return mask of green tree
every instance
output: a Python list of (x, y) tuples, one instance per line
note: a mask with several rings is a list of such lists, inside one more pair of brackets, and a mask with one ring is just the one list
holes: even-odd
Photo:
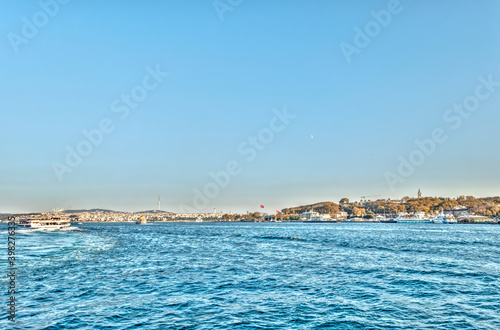
[(356, 216), (361, 216), (363, 213), (364, 209), (356, 207), (353, 207), (352, 212), (353, 215)]

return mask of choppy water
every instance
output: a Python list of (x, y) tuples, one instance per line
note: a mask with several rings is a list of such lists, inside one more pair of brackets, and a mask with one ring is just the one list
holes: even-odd
[[(127, 224), (83, 224), (76, 230), (53, 232), (17, 232), (18, 273), (17, 284), (22, 291), (17, 294), (18, 310), (16, 326), (6, 321), (7, 313), (1, 316), (0, 327), (26, 329), (212, 329), (302, 329), (317, 328), (364, 329), (500, 329), (500, 225), (389, 224), (217, 223), (169, 223), (144, 225)], [(6, 249), (2, 248), (1, 264), (6, 273)], [(5, 289), (8, 283), (2, 275), (1, 284)], [(3, 291), (4, 307), (9, 296)], [(7, 237), (6, 228), (2, 227), (2, 236)]]

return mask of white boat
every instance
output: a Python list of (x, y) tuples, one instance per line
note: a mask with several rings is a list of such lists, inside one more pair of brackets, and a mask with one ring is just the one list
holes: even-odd
[(397, 223), (433, 223), (433, 221), (429, 218), (425, 216), (425, 213), (421, 212), (417, 212), (419, 213), (412, 214), (404, 213), (400, 213), (396, 219), (395, 219)]
[(142, 218), (140, 218), (136, 220), (136, 224), (138, 224), (142, 225), (147, 224), (147, 220), (146, 219), (141, 217)]
[(19, 218), (18, 225), (19, 227), (37, 229), (59, 229), (67, 227), (71, 225), (69, 217), (61, 214), (43, 213), (39, 215), (33, 215), (29, 217), (23, 217)]
[(454, 217), (453, 215), (449, 214), (444, 214), (442, 213), (438, 215), (433, 219), (433, 223), (444, 224), (457, 224), (458, 222)]

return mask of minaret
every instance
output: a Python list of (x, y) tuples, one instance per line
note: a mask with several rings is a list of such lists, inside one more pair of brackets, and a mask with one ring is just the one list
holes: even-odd
[(421, 190), (419, 188), (418, 193), (418, 198), (421, 198), (422, 196)]
[(161, 209), (160, 196), (159, 194), (158, 199), (157, 205), (158, 207), (158, 211), (162, 210)]

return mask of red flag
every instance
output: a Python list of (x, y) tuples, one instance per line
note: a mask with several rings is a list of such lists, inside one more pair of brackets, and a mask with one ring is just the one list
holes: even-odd
[(260, 205), (260, 208), (264, 208), (264, 206), (262, 205)]
[(276, 213), (278, 214), (282, 213), (280, 211), (276, 210)]

